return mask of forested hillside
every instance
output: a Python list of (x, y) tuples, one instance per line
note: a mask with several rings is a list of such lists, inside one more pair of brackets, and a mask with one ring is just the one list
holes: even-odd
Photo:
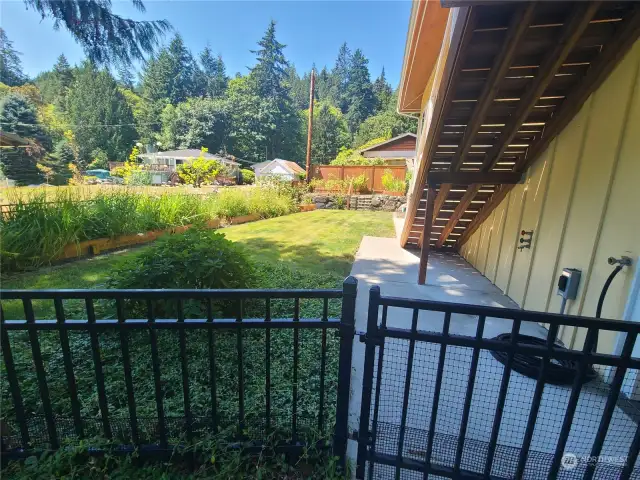
[[(17, 134), (31, 141), (30, 148), (3, 151), (1, 162), (4, 175), (20, 184), (41, 183), (45, 180), (63, 184), (70, 177), (69, 162), (81, 169), (107, 167), (107, 161), (125, 161), (136, 143), (163, 150), (206, 147), (211, 152), (224, 152), (252, 162), (281, 157), (303, 164), (306, 152), (310, 72), (299, 72), (286, 59), (286, 46), (277, 40), (276, 24), (272, 21), (257, 44), (255, 65), (246, 72), (230, 75), (221, 57), (214, 54), (215, 44), (199, 52), (190, 52), (178, 33), (148, 57), (138, 73), (126, 62), (98, 63), (90, 54), (81, 65), (70, 65), (62, 53), (51, 67), (30, 80), (22, 71), (20, 58), (4, 31), (0, 28), (0, 121), (3, 131)], [(406, 131), (415, 131), (417, 121), (395, 114), (395, 94), (383, 71), (372, 82), (367, 57), (358, 49), (352, 51), (345, 42), (337, 53), (335, 64), (316, 69), (316, 80), (312, 158), (314, 163), (329, 163), (342, 150), (359, 146), (375, 138), (394, 136)]]

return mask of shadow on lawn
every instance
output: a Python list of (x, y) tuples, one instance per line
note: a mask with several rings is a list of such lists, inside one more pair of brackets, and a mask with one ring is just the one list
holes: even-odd
[(300, 245), (293, 245), (289, 243), (279, 242), (263, 237), (251, 237), (237, 242), (246, 247), (250, 256), (258, 261), (265, 260), (275, 262), (284, 262), (295, 268), (307, 269), (311, 273), (328, 273), (346, 277), (349, 273), (354, 259), (354, 253), (344, 253), (340, 255), (333, 255), (329, 252), (322, 251), (323, 243), (317, 242)]

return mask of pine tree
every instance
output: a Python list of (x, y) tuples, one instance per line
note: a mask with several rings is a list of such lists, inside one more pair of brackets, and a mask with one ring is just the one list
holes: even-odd
[(325, 66), (316, 76), (315, 87), (315, 95), (319, 101), (324, 101), (331, 102), (332, 77)]
[(26, 78), (22, 71), (22, 65), (19, 55), (21, 54), (13, 48), (13, 42), (9, 40), (4, 29), (0, 27), (0, 82), (10, 86), (19, 86), (26, 82)]
[(177, 33), (170, 43), (168, 49), (168, 56), (162, 58), (168, 61), (167, 69), (170, 76), (168, 80), (169, 86), (169, 99), (171, 103), (175, 105), (186, 100), (195, 93), (196, 85), (196, 78), (198, 74), (198, 67), (191, 53), (186, 47), (180, 35)]
[(209, 46), (207, 46), (200, 55), (200, 62), (202, 66), (202, 71), (204, 83), (204, 95), (210, 98), (218, 98), (223, 96), (228, 84), (228, 78), (226, 75), (226, 69), (221, 56), (214, 57)]
[(373, 85), (373, 92), (376, 99), (376, 112), (382, 112), (388, 110), (391, 100), (393, 93), (392, 87), (389, 84), (386, 79), (384, 66), (381, 73), (381, 74), (376, 80)]
[(44, 155), (46, 149), (50, 148), (50, 140), (43, 127), (39, 124), (35, 106), (24, 96), (11, 92), (0, 101), (0, 125), (4, 132), (16, 134), (29, 143), (29, 148), (3, 148), (0, 153), (0, 164), (3, 175), (20, 185), (41, 182), (41, 177), (36, 165)]
[(346, 96), (349, 100), (348, 111), (346, 117), (351, 132), (355, 133), (362, 122), (368, 117), (374, 113), (376, 101), (370, 79), (368, 67), (368, 60), (365, 58), (360, 49), (354, 52), (349, 70), (348, 80), (346, 88)]
[(78, 158), (80, 163), (84, 165), (92, 160), (91, 153), (97, 148), (104, 150), (110, 159), (123, 161), (130, 150), (137, 137), (132, 111), (120, 90), (115, 80), (107, 70), (99, 70), (89, 62), (85, 62), (77, 74), (68, 99), (68, 116), (72, 125), (78, 147)]

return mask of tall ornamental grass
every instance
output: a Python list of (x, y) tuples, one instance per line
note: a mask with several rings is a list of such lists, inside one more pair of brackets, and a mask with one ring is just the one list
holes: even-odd
[(166, 192), (159, 195), (150, 195), (127, 189), (114, 189), (101, 191), (88, 200), (77, 190), (61, 190), (53, 196), (42, 193), (25, 199), (17, 198), (11, 211), (3, 212), (0, 224), (1, 242), (0, 259), (3, 274), (40, 266), (49, 263), (61, 254), (67, 244), (89, 240), (144, 232), (203, 222), (216, 218), (229, 218), (252, 214), (267, 218), (293, 213), (297, 208), (295, 199), (285, 191), (268, 187), (239, 188), (225, 189), (214, 195), (197, 195)]

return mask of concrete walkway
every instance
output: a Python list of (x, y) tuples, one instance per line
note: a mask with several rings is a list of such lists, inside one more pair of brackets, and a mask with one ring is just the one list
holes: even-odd
[[(358, 279), (358, 293), (356, 303), (356, 331), (366, 332), (369, 289), (374, 285), (380, 285), (382, 295), (509, 308), (519, 307), (457, 254), (430, 253), (426, 286), (417, 285), (419, 253), (401, 249), (396, 238), (364, 237), (350, 273)], [(452, 465), (459, 430), (471, 359), (472, 348), (448, 346), (436, 428), (439, 448), (434, 450), (432, 460)], [(417, 341), (414, 355), (404, 456), (421, 460), (425, 452), (440, 345)], [(488, 351), (481, 351), (463, 457), (463, 467), (477, 470), (486, 456), (486, 444), (490, 437), (503, 368)], [(408, 342), (387, 338), (381, 380), (377, 452), (396, 455), (408, 354)], [(513, 372), (510, 383), (503, 415), (503, 424), (510, 428), (501, 428), (493, 474), (509, 478), (515, 471), (518, 448), (522, 443), (536, 381)], [(566, 451), (588, 454), (599, 423), (599, 417), (607, 397), (607, 387), (594, 381), (583, 388)], [(531, 449), (546, 455), (554, 452), (571, 387), (546, 385), (539, 413)], [(635, 423), (620, 409), (616, 409), (602, 454), (619, 455), (624, 454), (635, 431)], [(350, 429), (358, 430), (365, 346), (356, 338), (354, 345), (350, 415)], [(451, 333), (469, 336), (476, 335), (477, 317), (465, 315), (451, 315)], [(441, 331), (444, 314), (436, 312), (420, 311), (417, 329), (424, 331)], [(410, 329), (412, 313), (410, 309), (388, 308), (388, 326)], [(488, 338), (511, 331), (513, 321), (487, 317), (483, 337)], [(546, 339), (547, 330), (541, 325), (524, 322), (520, 333)], [(527, 472), (532, 468), (543, 476), (549, 460), (534, 455), (527, 465)], [(373, 478), (388, 478), (389, 471), (380, 467)], [(356, 443), (350, 441), (349, 454), (355, 463)]]

